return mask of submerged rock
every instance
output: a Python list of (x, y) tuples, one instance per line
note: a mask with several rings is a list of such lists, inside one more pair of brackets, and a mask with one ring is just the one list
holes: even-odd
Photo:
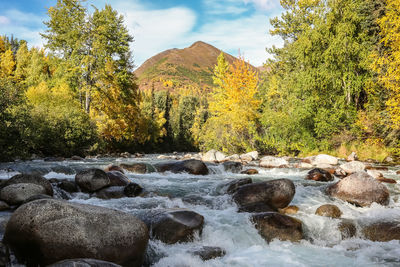
[(385, 242), (393, 240), (400, 240), (400, 223), (398, 222), (378, 222), (364, 227), (362, 230), (363, 235), (368, 239), (374, 241)]
[(18, 174), (5, 181), (5, 182), (0, 185), (0, 189), (5, 187), (9, 185), (16, 184), (24, 183), (25, 184), (33, 184), (38, 185), (44, 188), (46, 192), (44, 193), (51, 196), (53, 196), (53, 188), (50, 182), (45, 178), (39, 175), (23, 174)]
[(113, 199), (125, 197), (124, 190), (125, 187), (123, 186), (111, 186), (102, 189), (96, 192), (93, 196), (102, 199)]
[(326, 192), (329, 195), (359, 206), (370, 206), (374, 202), (383, 205), (387, 205), (389, 202), (389, 192), (387, 188), (377, 180), (370, 176), (365, 172), (358, 172), (344, 178), (338, 182), (334, 184), (327, 187)]
[(100, 169), (92, 168), (88, 169), (78, 172), (75, 177), (75, 183), (85, 192), (94, 192), (110, 185), (110, 180), (107, 174), (107, 173)]
[(206, 175), (210, 172), (209, 171), (207, 167), (202, 161), (196, 160), (186, 160), (182, 161), (174, 162), (159, 163), (155, 165), (156, 169), (160, 172), (164, 172), (169, 171), (173, 173), (180, 173), (185, 172), (196, 175)]
[(219, 247), (205, 246), (204, 246), (199, 249), (192, 251), (189, 252), (192, 254), (198, 256), (204, 261), (205, 261), (216, 258), (225, 256), (226, 252), (225, 250)]
[(324, 181), (324, 182), (328, 181), (332, 181), (334, 178), (330, 172), (326, 170), (318, 168), (316, 168), (309, 171), (305, 179), (309, 180), (320, 181)]
[(294, 242), (300, 241), (303, 237), (303, 233), (302, 224), (299, 220), (291, 217), (274, 212), (268, 212), (257, 214), (252, 216), (252, 220), (254, 223), (256, 228), (261, 236), (268, 242), (270, 242), (274, 239), (278, 239), (284, 241), (288, 240)]
[(121, 267), (121, 265), (118, 265), (114, 263), (100, 260), (92, 259), (67, 259), (69, 260), (65, 260), (46, 266), (49, 267)]
[(165, 243), (169, 244), (173, 244), (179, 242), (187, 242), (192, 240), (196, 232), (201, 232), (203, 227), (204, 221), (204, 217), (201, 215), (193, 211), (185, 209), (169, 209), (163, 210), (153, 211), (143, 215), (142, 219), (147, 225), (150, 230), (151, 236), (152, 238), (157, 239)]
[(353, 222), (352, 222), (348, 220), (342, 220), (338, 225), (338, 229), (341, 233), (341, 235), (342, 239), (346, 239), (351, 238), (355, 236), (357, 231), (356, 227)]
[(119, 211), (96, 206), (72, 203), (60, 200), (38, 200), (26, 204), (20, 207), (15, 211), (7, 225), (4, 240), (16, 253), (20, 262), (32, 266), (38, 265), (45, 266), (65, 259), (90, 258), (108, 261), (127, 266), (141, 266), (143, 256), (146, 250), (148, 239), (148, 230), (145, 224), (133, 215)]
[(315, 213), (316, 215), (328, 217), (335, 218), (341, 218), (339, 217), (343, 214), (342, 213), (339, 208), (335, 205), (330, 204), (326, 204), (324, 205), (320, 205), (322, 206), (318, 207)]
[(17, 183), (19, 184), (15, 184), (9, 185), (0, 190), (0, 199), (6, 202), (10, 205), (19, 205), (21, 204), (28, 199), (33, 196), (42, 194), (46, 194), (46, 191), (42, 186), (34, 184), (22, 183)]
[(226, 193), (231, 194), (235, 193), (239, 187), (243, 186), (244, 185), (252, 183), (252, 179), (250, 178), (243, 178), (239, 179), (236, 179), (228, 183), (224, 186), (226, 189)]
[(129, 184), (125, 186), (123, 192), (125, 196), (130, 197), (134, 197), (138, 196), (143, 192), (143, 188), (138, 184), (132, 182), (132, 183)]
[(223, 163), (224, 170), (227, 172), (238, 173), (242, 170), (243, 166), (242, 163), (238, 162), (236, 162), (228, 161)]
[(260, 161), (260, 166), (266, 168), (281, 168), (286, 167), (289, 165), (288, 161), (282, 158), (275, 157), (271, 156), (264, 156)]
[[(113, 165), (112, 164), (108, 166), (103, 170), (106, 172), (114, 171), (118, 171), (124, 174), (125, 173), (122, 167), (121, 166)], [(125, 164), (120, 164), (123, 165)]]
[(243, 171), (242, 170), (241, 174), (254, 175), (259, 173), (257, 169), (247, 169)]
[(238, 207), (247, 206), (250, 204), (260, 203), (264, 203), (273, 209), (276, 210), (287, 207), (292, 200), (294, 196), (295, 192), (295, 187), (292, 181), (287, 179), (278, 179), (274, 180), (248, 184), (240, 186), (233, 196), (234, 201), (240, 206)]

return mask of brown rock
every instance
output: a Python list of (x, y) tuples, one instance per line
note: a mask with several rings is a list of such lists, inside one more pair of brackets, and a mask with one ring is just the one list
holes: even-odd
[(324, 181), (324, 182), (328, 181), (332, 181), (334, 178), (330, 172), (326, 170), (318, 168), (316, 168), (309, 171), (305, 179), (309, 180), (320, 181)]
[(342, 239), (346, 239), (354, 237), (356, 234), (356, 226), (352, 222), (347, 220), (343, 220), (343, 221), (339, 223), (338, 228), (341, 233)]
[(240, 187), (244, 185), (252, 183), (252, 179), (250, 178), (243, 178), (239, 179), (236, 179), (228, 183), (224, 186), (226, 189), (226, 193), (231, 194), (235, 193), (238, 189)]
[(296, 206), (292, 205), (285, 208), (281, 209), (278, 209), (279, 213), (284, 214), (297, 214), (297, 213), (299, 210), (300, 209)]
[(397, 222), (379, 222), (367, 226), (362, 229), (362, 232), (365, 237), (370, 240), (374, 241), (385, 242), (393, 240), (400, 240), (400, 224)]
[(129, 184), (131, 182), (126, 175), (118, 171), (108, 171), (107, 174), (110, 180), (110, 182), (109, 186), (125, 186)]
[(383, 183), (387, 183), (396, 184), (397, 182), (396, 180), (388, 178), (380, 177), (378, 177), (377, 180)]
[(321, 216), (336, 218), (341, 218), (339, 217), (343, 214), (342, 213), (339, 208), (335, 205), (330, 204), (326, 204), (321, 206), (316, 210), (315, 214)]
[(327, 187), (326, 192), (329, 195), (359, 206), (370, 206), (374, 202), (383, 205), (387, 205), (389, 202), (389, 192), (387, 188), (377, 180), (368, 175), (366, 172), (358, 172), (344, 178), (338, 182), (334, 184)]
[(257, 169), (249, 169), (242, 171), (241, 174), (254, 175), (259, 173)]
[(110, 165), (108, 166), (103, 170), (106, 172), (114, 171), (118, 171), (124, 174), (124, 171), (122, 167), (114, 165)]
[(267, 212), (254, 215), (252, 217), (255, 226), (259, 233), (267, 242), (271, 242), (275, 238), (283, 241), (288, 240), (293, 242), (300, 241), (303, 237), (302, 223), (297, 219), (284, 215), (274, 212)]

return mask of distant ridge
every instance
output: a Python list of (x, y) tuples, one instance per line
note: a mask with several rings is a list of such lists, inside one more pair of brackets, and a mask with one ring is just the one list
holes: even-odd
[[(146, 60), (135, 72), (139, 82), (139, 89), (144, 90), (150, 89), (154, 85), (155, 90), (166, 89), (162, 82), (168, 80), (172, 80), (175, 86), (186, 86), (190, 85), (204, 87), (212, 87), (212, 76), (214, 68), (217, 63), (217, 58), (221, 52), (221, 50), (211, 45), (201, 41), (197, 41), (189, 47), (182, 49), (175, 48), (164, 51)], [(224, 52), (226, 60), (231, 63), (238, 59)], [(250, 66), (255, 70), (258, 70), (254, 66)]]

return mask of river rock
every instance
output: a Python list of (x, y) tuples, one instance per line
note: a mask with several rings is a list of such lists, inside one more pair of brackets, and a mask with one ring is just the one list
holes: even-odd
[(5, 202), (0, 200), (0, 211), (8, 210), (10, 208), (8, 204)]
[(50, 182), (45, 178), (39, 175), (23, 174), (18, 174), (7, 180), (3, 183), (0, 186), (0, 188), (3, 188), (9, 185), (22, 183), (27, 184), (35, 184), (41, 186), (46, 190), (45, 194), (52, 196), (53, 196), (53, 188)]
[(71, 157), (71, 160), (77, 161), (81, 161), (85, 159), (79, 156), (75, 155)]
[(240, 155), (240, 158), (245, 161), (249, 161), (258, 160), (259, 156), (259, 153), (256, 151), (251, 151), (253, 152), (249, 152), (245, 154)]
[(201, 160), (204, 161), (209, 162), (213, 162), (217, 161), (215, 154), (217, 151), (213, 149), (207, 152), (203, 155)]
[(143, 221), (147, 224), (148, 228), (150, 229), (151, 237), (159, 240), (165, 243), (169, 244), (173, 244), (179, 242), (187, 242), (192, 240), (196, 232), (201, 232), (204, 224), (204, 217), (201, 215), (193, 211), (185, 209), (170, 209), (164, 210), (153, 211), (146, 214), (142, 217)]
[(286, 167), (289, 165), (288, 161), (282, 158), (275, 157), (271, 156), (264, 156), (260, 161), (260, 166), (266, 168), (279, 168)]
[[(123, 168), (120, 166), (114, 165), (110, 164), (112, 165), (108, 165), (104, 170), (105, 172), (114, 171), (118, 171), (124, 174), (125, 173)], [(120, 165), (124, 165), (126, 164), (122, 164)]]
[(124, 169), (130, 172), (142, 174), (155, 172), (156, 170), (151, 164), (147, 163), (134, 163), (130, 164), (121, 164), (120, 166)]
[(353, 151), (346, 159), (346, 161), (350, 162), (351, 161), (356, 161), (358, 160), (358, 156), (357, 156), (356, 152)]
[(224, 170), (227, 172), (238, 173), (242, 170), (243, 166), (241, 162), (236, 162), (228, 161), (223, 163)]
[(279, 213), (284, 214), (297, 214), (299, 210), (300, 209), (296, 206), (292, 205), (282, 209), (278, 209)]
[(337, 165), (338, 163), (338, 159), (335, 157), (328, 155), (324, 154), (320, 154), (316, 156), (315, 157), (312, 162), (313, 165), (316, 165), (321, 166), (322, 164)]
[(326, 182), (328, 181), (332, 181), (334, 178), (330, 172), (326, 170), (318, 168), (316, 168), (309, 171), (305, 179), (310, 180), (318, 181), (322, 181)]
[(107, 173), (100, 169), (92, 168), (84, 170), (83, 170), (77, 173), (75, 177), (75, 183), (85, 192), (94, 192), (110, 185), (110, 180), (107, 174)]
[(125, 186), (123, 191), (125, 196), (130, 197), (134, 197), (138, 196), (143, 192), (143, 188), (138, 184), (132, 182)]
[(204, 261), (205, 261), (216, 258), (225, 256), (226, 252), (225, 250), (219, 247), (208, 246), (204, 246), (197, 250), (191, 251), (190, 252), (190, 253), (196, 256), (198, 256)]
[(397, 181), (393, 179), (381, 177), (379, 177), (376, 179), (380, 182), (385, 183), (389, 183), (393, 184), (397, 183)]
[(68, 180), (64, 180), (60, 182), (60, 183), (56, 185), (63, 190), (69, 193), (74, 193), (79, 191), (79, 189), (75, 182), (76, 181)]
[(227, 157), (226, 158), (227, 161), (240, 161), (240, 156), (238, 154), (235, 154), (231, 155)]
[(357, 232), (356, 225), (355, 227), (354, 223), (349, 220), (342, 220), (338, 225), (338, 229), (341, 233), (342, 239), (346, 239), (351, 238), (355, 236)]
[(352, 174), (352, 173), (364, 171), (366, 168), (365, 164), (361, 162), (357, 161), (351, 161), (353, 162), (348, 162), (341, 165), (340, 164), (340, 168), (346, 172), (348, 174)]
[(108, 172), (107, 173), (108, 177), (110, 180), (110, 186), (125, 186), (129, 184), (130, 182), (130, 181), (127, 176), (126, 176), (122, 173), (118, 171), (110, 171)]
[(133, 215), (119, 211), (96, 206), (73, 203), (60, 200), (37, 200), (21, 206), (14, 212), (7, 226), (4, 238), (5, 243), (13, 249), (21, 262), (26, 262), (28, 266), (39, 265), (43, 266), (67, 259), (90, 258), (108, 261), (127, 266), (140, 266), (148, 243), (148, 230), (145, 224)]
[(239, 187), (243, 186), (244, 185), (252, 183), (252, 179), (250, 178), (243, 178), (239, 179), (236, 179), (228, 183), (224, 186), (226, 189), (226, 193), (231, 194), (235, 193)]
[(259, 173), (257, 169), (247, 169), (245, 170), (240, 172), (241, 174), (254, 175)]
[(253, 183), (244, 185), (239, 187), (237, 191), (233, 195), (233, 199), (240, 207), (245, 206), (256, 203), (264, 203), (273, 209), (276, 210), (287, 207), (292, 200), (294, 196), (295, 192), (295, 187), (292, 181), (287, 179), (279, 179), (275, 180)]
[(374, 170), (368, 169), (367, 172), (370, 176), (376, 179), (383, 177), (383, 175), (380, 171), (376, 170)]
[(366, 238), (373, 241), (385, 242), (393, 240), (400, 240), (400, 222), (379, 222), (363, 227), (362, 232), (365, 237)]
[(45, 199), (53, 199), (53, 197), (43, 194), (37, 194), (39, 195), (34, 195), (25, 200), (22, 204), (25, 204), (36, 200)]
[(122, 266), (111, 262), (104, 261), (93, 259), (67, 259), (69, 260), (65, 260), (46, 266), (49, 267), (120, 267)]
[(206, 175), (210, 172), (209, 171), (207, 167), (202, 161), (196, 160), (183, 160), (185, 161), (171, 162), (163, 163), (159, 163), (155, 165), (156, 169), (160, 172), (164, 172), (169, 171), (173, 173), (180, 173), (185, 172), (196, 175)]
[(215, 157), (216, 161), (221, 162), (225, 161), (226, 159), (226, 155), (223, 153), (219, 151), (216, 151), (215, 153)]
[(338, 182), (334, 184), (327, 187), (326, 191), (328, 195), (332, 196), (356, 205), (364, 207), (365, 206), (370, 206), (374, 202), (383, 205), (387, 205), (389, 202), (389, 192), (387, 188), (378, 181), (369, 175), (365, 172), (358, 172), (344, 178)]
[(263, 202), (257, 202), (255, 203), (251, 203), (239, 206), (238, 211), (239, 212), (260, 213), (265, 212), (275, 212), (276, 210), (272, 208), (267, 204)]
[(96, 192), (93, 196), (102, 199), (115, 199), (119, 198), (126, 197), (124, 193), (124, 186), (111, 186), (102, 189)]
[(17, 184), (12, 184), (5, 187), (1, 189), (0, 194), (0, 199), (4, 201), (10, 205), (19, 205), (23, 203), (24, 201), (33, 196), (46, 193), (46, 191), (42, 186), (35, 184), (23, 183), (19, 183)]
[(294, 242), (300, 241), (303, 237), (302, 223), (299, 220), (286, 215), (281, 214), (274, 212), (266, 212), (264, 213), (256, 214), (252, 216), (252, 220), (254, 223), (256, 228), (261, 236), (268, 242), (270, 242), (274, 239), (278, 239), (284, 241), (288, 240)]
[(313, 165), (309, 163), (303, 162), (301, 162), (294, 165), (295, 168), (306, 169), (312, 169), (313, 167)]
[(342, 213), (339, 208), (335, 205), (330, 204), (326, 204), (324, 205), (320, 205), (322, 206), (318, 207), (315, 213), (316, 215), (328, 217), (335, 218), (341, 218), (339, 217), (343, 214)]

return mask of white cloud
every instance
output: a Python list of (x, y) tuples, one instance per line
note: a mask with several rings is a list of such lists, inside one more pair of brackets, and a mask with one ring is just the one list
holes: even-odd
[(0, 25), (6, 25), (10, 23), (10, 21), (7, 17), (3, 16), (0, 16)]
[(278, 5), (279, 7), (279, 1), (277, 0), (243, 0), (246, 4), (251, 3), (255, 5), (257, 7), (263, 10), (269, 10), (277, 7)]
[(238, 15), (243, 13), (247, 11), (249, 7), (243, 6), (243, 2), (235, 0), (203, 0), (203, 4), (206, 8), (206, 13), (213, 15)]

